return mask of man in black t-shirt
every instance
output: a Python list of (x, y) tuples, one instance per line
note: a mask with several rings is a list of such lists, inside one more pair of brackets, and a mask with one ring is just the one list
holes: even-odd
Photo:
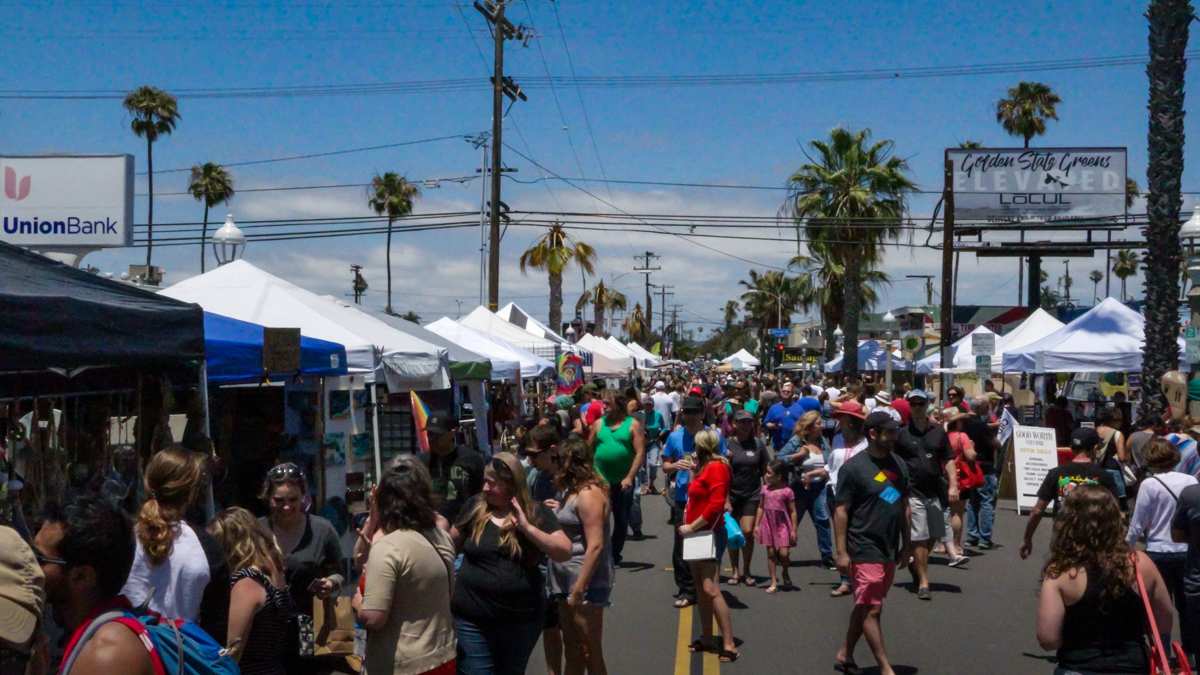
[(852, 579), (855, 603), (845, 641), (834, 659), (838, 667), (848, 672), (857, 671), (853, 656), (855, 646), (860, 636), (865, 636), (881, 672), (893, 673), (884, 648), (881, 624), (882, 604), (893, 581), (897, 560), (907, 559), (910, 546), (909, 476), (907, 467), (893, 452), (900, 427), (887, 412), (877, 411), (868, 416), (864, 424), (868, 440), (867, 452), (858, 452), (840, 468), (835, 492), (837, 502), (834, 518), (837, 567), (842, 574)]
[[(909, 500), (911, 515), (911, 536), (913, 547), (913, 558), (910, 569), (918, 588), (918, 599), (931, 600), (928, 572), (929, 555), (933, 542), (942, 539), (946, 531), (941, 504), (944, 497), (958, 499), (957, 476), (947, 435), (941, 426), (930, 422), (927, 415), (928, 399), (921, 390), (913, 390), (907, 397), (911, 410), (910, 422), (900, 430), (895, 452), (906, 463), (911, 481)], [(951, 559), (951, 565), (959, 566), (967, 560), (964, 555)]]
[(1046, 508), (1052, 501), (1055, 505), (1055, 513), (1061, 507), (1062, 501), (1078, 485), (1099, 485), (1105, 487), (1116, 497), (1117, 486), (1111, 474), (1095, 463), (1094, 453), (1096, 448), (1100, 443), (1100, 437), (1094, 429), (1081, 427), (1071, 433), (1070, 441), (1074, 456), (1070, 463), (1050, 469), (1037, 492), (1037, 501), (1031, 513), (1025, 530), (1024, 541), (1020, 550), (1020, 557), (1025, 560), (1032, 552), (1032, 539)]
[(464, 446), (456, 446), (454, 432), (458, 424), (456, 419), (434, 415), (427, 420), (426, 429), (430, 444), (430, 453), (422, 457), (430, 471), (435, 505), (441, 515), (452, 523), (456, 521), (465, 502), (482, 491), (485, 458), (479, 453)]
[(1182, 638), (1187, 650), (1191, 651), (1200, 646), (1200, 614), (1197, 610), (1200, 606), (1200, 485), (1190, 485), (1179, 492), (1176, 508), (1171, 527), (1172, 538), (1175, 542), (1188, 544), (1182, 583), (1185, 602), (1182, 609), (1189, 615), (1186, 620), (1181, 621)]
[(996, 461), (998, 442), (995, 431), (989, 424), (990, 404), (987, 398), (980, 397), (971, 401), (971, 412), (964, 425), (964, 430), (974, 445), (977, 457), (977, 464), (984, 474), (984, 483), (974, 490), (966, 506), (966, 544), (985, 550), (992, 548), (992, 535), (996, 502), (998, 494), (999, 466)]

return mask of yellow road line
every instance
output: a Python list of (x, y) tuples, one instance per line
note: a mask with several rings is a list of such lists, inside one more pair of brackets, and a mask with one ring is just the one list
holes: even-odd
[(689, 645), (692, 640), (692, 631), (693, 611), (692, 607), (686, 607), (679, 610), (677, 641), (674, 675), (690, 675), (691, 652), (689, 650)]
[[(719, 675), (720, 671), (720, 660), (717, 654), (710, 652), (704, 652), (702, 660), (702, 671), (703, 675)], [(713, 636), (719, 635), (719, 627), (716, 622), (715, 612), (712, 618), (713, 622)]]

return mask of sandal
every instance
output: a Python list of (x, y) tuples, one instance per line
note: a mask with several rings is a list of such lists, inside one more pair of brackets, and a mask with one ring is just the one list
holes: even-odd
[(845, 584), (841, 584), (830, 592), (831, 597), (842, 597), (850, 594), (851, 590), (849, 586)]
[(688, 649), (690, 653), (705, 652), (710, 651), (710, 647), (705, 642), (703, 638), (697, 638), (688, 645)]
[(765, 589), (765, 593), (774, 594), (779, 590), (776, 584), (772, 584)]
[(740, 657), (740, 652), (736, 651), (727, 650), (723, 648), (718, 648), (715, 653), (719, 656), (719, 661), (725, 663), (730, 663), (735, 661)]
[(683, 609), (695, 605), (696, 601), (693, 599), (682, 597), (676, 599), (673, 604), (674, 607), (678, 609)]
[(860, 667), (853, 661), (837, 662), (835, 661), (834, 669), (839, 672), (845, 673), (847, 675), (856, 675), (862, 672)]
[(751, 587), (756, 587), (758, 583), (754, 577), (750, 576), (744, 576), (742, 582), (744, 586)]
[(726, 583), (731, 586), (735, 586), (739, 584), (741, 577), (735, 575), (731, 575)]

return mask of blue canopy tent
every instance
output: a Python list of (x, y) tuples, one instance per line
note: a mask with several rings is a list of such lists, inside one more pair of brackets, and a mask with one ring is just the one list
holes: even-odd
[(347, 374), (347, 360), (345, 348), (340, 344), (304, 336), (300, 339), (300, 370), (296, 373), (266, 373), (262, 368), (264, 337), (264, 326), (210, 313), (204, 312), (204, 334), (206, 350), (208, 381), (215, 384), (225, 384), (259, 382), (267, 375), (273, 379), (294, 375), (338, 376)]

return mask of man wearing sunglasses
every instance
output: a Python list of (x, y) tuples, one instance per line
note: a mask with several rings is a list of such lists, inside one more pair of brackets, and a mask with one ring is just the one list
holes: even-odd
[(429, 417), (426, 426), (431, 452), (423, 456), (431, 475), (434, 500), (440, 514), (452, 523), (456, 522), (464, 504), (468, 500), (482, 491), (485, 460), (481, 454), (469, 448), (456, 444), (455, 433), (458, 423), (456, 419), (439, 415)]

